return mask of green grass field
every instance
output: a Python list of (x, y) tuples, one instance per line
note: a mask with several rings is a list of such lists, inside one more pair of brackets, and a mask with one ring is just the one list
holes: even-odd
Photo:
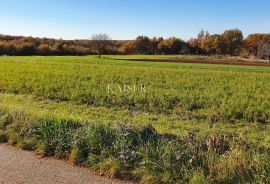
[[(11, 58), (7, 57), (0, 60), (1, 64), (0, 79), (0, 91), (9, 93), (20, 94), (30, 94), (35, 96), (58, 101), (71, 101), (78, 104), (87, 104), (93, 106), (103, 106), (122, 109), (127, 108), (134, 111), (138, 111), (158, 113), (177, 114), (187, 119), (192, 119), (207, 120), (217, 122), (236, 122), (240, 121), (264, 123), (269, 123), (269, 110), (270, 106), (269, 101), (270, 97), (269, 90), (269, 68), (243, 67), (221, 66), (209, 65), (173, 64), (117, 61), (106, 59), (99, 60), (94, 57), (57, 57), (51, 58), (47, 57), (23, 57)], [(116, 89), (118, 85), (122, 86), (127, 85), (144, 85), (146, 89), (146, 93), (121, 93), (117, 89), (115, 94), (108, 93), (108, 85), (111, 84)]]
[[(145, 56), (108, 56), (99, 60), (95, 55), (85, 57), (0, 57), (0, 140), (6, 140), (21, 147), (27, 147), (28, 143), (48, 154), (54, 150), (52, 155), (63, 156), (71, 155), (72, 160), (82, 157), (79, 145), (74, 145), (66, 137), (65, 142), (68, 146), (59, 147), (58, 143), (49, 143), (45, 136), (48, 130), (60, 131), (62, 121), (78, 122), (84, 126), (91, 126), (103, 123), (107, 128), (122, 125), (136, 129), (142, 129), (151, 125), (161, 137), (143, 143), (139, 146), (132, 141), (127, 144), (118, 142), (94, 152), (87, 153), (88, 161), (97, 157), (103, 161), (97, 166), (91, 162), (95, 169), (103, 171), (110, 176), (123, 177), (128, 177), (148, 183), (177, 183), (267, 183), (270, 175), (269, 156), (270, 144), (270, 68), (262, 67), (192, 64), (187, 64), (123, 61), (116, 61), (115, 58), (150, 58)], [(119, 149), (118, 144), (122, 145), (121, 150), (140, 150), (147, 145), (152, 149), (142, 153), (134, 160), (127, 163), (118, 158), (114, 152)], [(187, 151), (195, 157), (174, 165), (171, 154), (180, 150)], [(182, 147), (177, 140), (166, 139), (161, 135), (175, 135), (184, 142)], [(121, 91), (118, 87), (135, 86), (139, 88), (135, 91)], [(49, 123), (51, 119), (61, 123), (56, 128)], [(109, 132), (119, 131), (113, 129), (104, 134), (105, 138)], [(195, 142), (186, 139), (195, 136)], [(113, 89), (114, 93), (108, 91), (108, 85)], [(158, 139), (165, 140), (165, 144), (159, 143)], [(141, 85), (145, 86), (143, 91), (138, 90)], [(31, 129), (38, 131), (38, 137)], [(139, 165), (147, 161), (148, 165)], [(100, 130), (99, 126), (91, 128)], [(168, 58), (168, 56), (160, 56), (160, 58)], [(172, 58), (181, 56), (169, 56)], [(171, 148), (176, 146), (177, 150)]]

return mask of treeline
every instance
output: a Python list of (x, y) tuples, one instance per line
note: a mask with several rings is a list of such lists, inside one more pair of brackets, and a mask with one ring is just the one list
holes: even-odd
[[(54, 55), (86, 55), (95, 54), (96, 52), (94, 48), (93, 40), (66, 40), (58, 39), (38, 38), (28, 37), (16, 36), (0, 35), (0, 55), (19, 55), (23, 56), (30, 55), (41, 55), (45, 56)], [(108, 41), (106, 45), (106, 49), (104, 49), (104, 54), (116, 54), (119, 47), (123, 45), (123, 41)]]
[(201, 31), (198, 35), (196, 39), (189, 39), (188, 44), (192, 50), (191, 51), (192, 53), (212, 55), (215, 54), (231, 55), (236, 56), (240, 56), (244, 57), (253, 56), (265, 57), (270, 55), (270, 49), (266, 52), (261, 53), (261, 55), (258, 55), (259, 51), (261, 47), (270, 44), (270, 34), (252, 34), (248, 35), (248, 37), (244, 39), (242, 32), (237, 29), (232, 30), (227, 30), (222, 34), (217, 34), (211, 35), (206, 31)]
[[(225, 30), (223, 34), (210, 34), (206, 31), (202, 30), (196, 37), (186, 41), (184, 41), (179, 38), (173, 37), (167, 39), (161, 38), (151, 38), (144, 36), (139, 36), (134, 40), (126, 41), (106, 40), (106, 45), (101, 52), (104, 54), (163, 54), (189, 54), (212, 55), (230, 55), (246, 57), (253, 56), (258, 56), (262, 58), (270, 57), (270, 34), (252, 34), (245, 38), (243, 37), (243, 33), (237, 29)], [(95, 40), (61, 40), (42, 38), (23, 37), (0, 35), (0, 55), (87, 55), (96, 53), (95, 44)]]
[(153, 38), (151, 39), (147, 37), (141, 36), (134, 40), (125, 43), (119, 50), (120, 53), (127, 54), (189, 54), (212, 55), (227, 55), (247, 57), (252, 56), (258, 56), (262, 58), (270, 57), (270, 34), (253, 34), (249, 35), (245, 40), (243, 34), (240, 30), (236, 29), (232, 30), (227, 30), (222, 34), (217, 34), (211, 35), (206, 31), (202, 30), (197, 36), (197, 38), (192, 38), (186, 42), (178, 38), (172, 37), (168, 39), (158, 38)]
[(175, 37), (172, 37), (168, 39), (163, 39), (162, 37), (158, 38), (153, 38), (151, 39), (145, 36), (140, 36), (135, 39), (137, 40), (132, 40), (125, 43), (118, 49), (119, 53), (124, 54), (175, 54), (186, 54), (190, 52), (189, 46), (188, 43), (187, 43), (180, 39)]

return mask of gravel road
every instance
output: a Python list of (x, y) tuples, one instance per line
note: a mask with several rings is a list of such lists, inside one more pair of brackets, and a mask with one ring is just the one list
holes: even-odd
[(108, 179), (94, 174), (88, 170), (83, 168), (75, 167), (68, 163), (63, 161), (57, 160), (50, 158), (41, 158), (32, 152), (24, 151), (18, 149), (4, 144), (0, 144), (0, 184), (128, 184), (128, 183), (116, 180)]

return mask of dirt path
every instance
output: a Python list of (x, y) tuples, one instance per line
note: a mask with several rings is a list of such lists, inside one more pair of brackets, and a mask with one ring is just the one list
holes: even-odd
[(56, 160), (48, 158), (41, 159), (32, 152), (22, 151), (14, 147), (9, 146), (4, 144), (0, 144), (0, 184), (78, 184), (124, 184), (126, 183), (116, 180), (111, 180), (103, 177), (97, 176), (92, 173), (86, 169), (73, 166), (63, 161)]

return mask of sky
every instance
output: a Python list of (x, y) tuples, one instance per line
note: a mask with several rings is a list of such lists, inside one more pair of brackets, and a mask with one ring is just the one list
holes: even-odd
[(66, 39), (90, 39), (92, 34), (99, 33), (107, 33), (114, 39), (123, 39), (121, 40), (133, 39), (140, 35), (162, 37), (167, 38), (171, 36), (175, 36), (187, 40), (192, 37), (196, 37), (197, 33), (202, 29), (208, 30), (211, 34), (220, 33), (227, 29), (237, 28), (242, 30), (245, 36), (251, 33), (270, 33), (270, 0), (0, 0), (0, 34), (17, 35), (39, 37), (59, 38)]

